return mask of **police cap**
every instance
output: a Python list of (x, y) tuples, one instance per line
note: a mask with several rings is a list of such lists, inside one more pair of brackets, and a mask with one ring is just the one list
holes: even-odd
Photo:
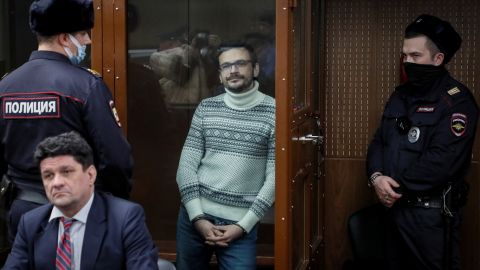
[(94, 24), (94, 19), (93, 0), (35, 0), (30, 7), (30, 27), (34, 32), (44, 36), (50, 36), (61, 33), (72, 33), (78, 31), (87, 30), (92, 28)]
[(445, 56), (444, 61), (445, 64), (449, 62), (455, 53), (461, 46), (462, 40), (460, 36), (451, 25), (449, 22), (440, 19), (434, 16), (423, 14), (418, 17), (412, 23), (408, 25), (405, 31), (405, 36), (415, 33), (422, 34), (430, 38), (433, 42)]

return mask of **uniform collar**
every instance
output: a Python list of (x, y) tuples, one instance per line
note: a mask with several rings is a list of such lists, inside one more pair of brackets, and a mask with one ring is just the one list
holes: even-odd
[(29, 61), (30, 61), (38, 59), (46, 59), (51, 60), (62, 61), (71, 64), (70, 60), (64, 55), (60, 53), (52, 51), (47, 51), (43, 50), (41, 51), (36, 50), (38, 51), (33, 51), (30, 56)]

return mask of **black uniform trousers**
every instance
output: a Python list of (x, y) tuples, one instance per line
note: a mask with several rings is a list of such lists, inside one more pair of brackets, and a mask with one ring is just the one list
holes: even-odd
[(8, 241), (12, 244), (13, 244), (17, 230), (18, 225), (21, 217), (24, 213), (36, 208), (42, 205), (37, 203), (27, 201), (18, 199), (14, 199), (12, 203), (8, 212), (7, 223), (8, 221)]
[[(444, 269), (443, 263), (445, 243), (444, 233), (446, 228), (442, 209), (436, 208), (425, 208), (398, 204), (388, 210), (386, 217), (386, 250), (389, 268), (391, 270), (440, 270)], [(453, 231), (452, 232), (453, 269), (456, 270), (460, 269), (459, 245), (459, 229), (461, 214), (458, 210), (454, 215), (452, 222)]]

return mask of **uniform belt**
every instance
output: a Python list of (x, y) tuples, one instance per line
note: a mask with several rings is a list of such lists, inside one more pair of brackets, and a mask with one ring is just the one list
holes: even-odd
[(410, 197), (405, 200), (405, 203), (409, 206), (416, 207), (429, 208), (433, 208), (438, 209), (443, 208), (443, 200), (439, 197)]
[(33, 191), (29, 190), (21, 189), (17, 189), (16, 194), (16, 199), (18, 199), (35, 203), (40, 204), (45, 204), (49, 203), (49, 202), (46, 196), (38, 192)]

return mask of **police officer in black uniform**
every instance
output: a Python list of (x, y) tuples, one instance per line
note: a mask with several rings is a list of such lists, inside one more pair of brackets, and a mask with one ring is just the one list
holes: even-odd
[(99, 168), (98, 189), (106, 191), (123, 198), (128, 198), (131, 189), (132, 161), (130, 146), (122, 132), (111, 94), (100, 77), (92, 71), (77, 66), (85, 56), (86, 45), (90, 44), (89, 30), (94, 26), (94, 13), (92, 0), (35, 0), (30, 7), (30, 27), (36, 35), (39, 44), (37, 51), (32, 52), (29, 61), (3, 78), (0, 83), (0, 99), (2, 112), (0, 118), (0, 155), (5, 168), (0, 173), (13, 183), (15, 187), (8, 214), (9, 240), (13, 241), (20, 216), (25, 212), (47, 202), (38, 169), (33, 160), (33, 152), (37, 144), (45, 138), (73, 130), (78, 132), (87, 140), (94, 150), (96, 167)]
[(390, 269), (460, 269), (458, 247), (459, 211), (464, 202), (466, 196), (464, 179), (470, 165), (479, 111), (473, 96), (469, 89), (450, 75), (445, 66), (460, 47), (462, 39), (450, 23), (429, 15), (421, 15), (406, 28), (403, 46), (403, 66), (408, 78), (405, 83), (396, 88), (386, 104), (380, 125), (368, 149), (367, 170), (370, 185), (374, 187), (378, 199), (388, 208), (387, 215), (388, 222), (387, 252)]

